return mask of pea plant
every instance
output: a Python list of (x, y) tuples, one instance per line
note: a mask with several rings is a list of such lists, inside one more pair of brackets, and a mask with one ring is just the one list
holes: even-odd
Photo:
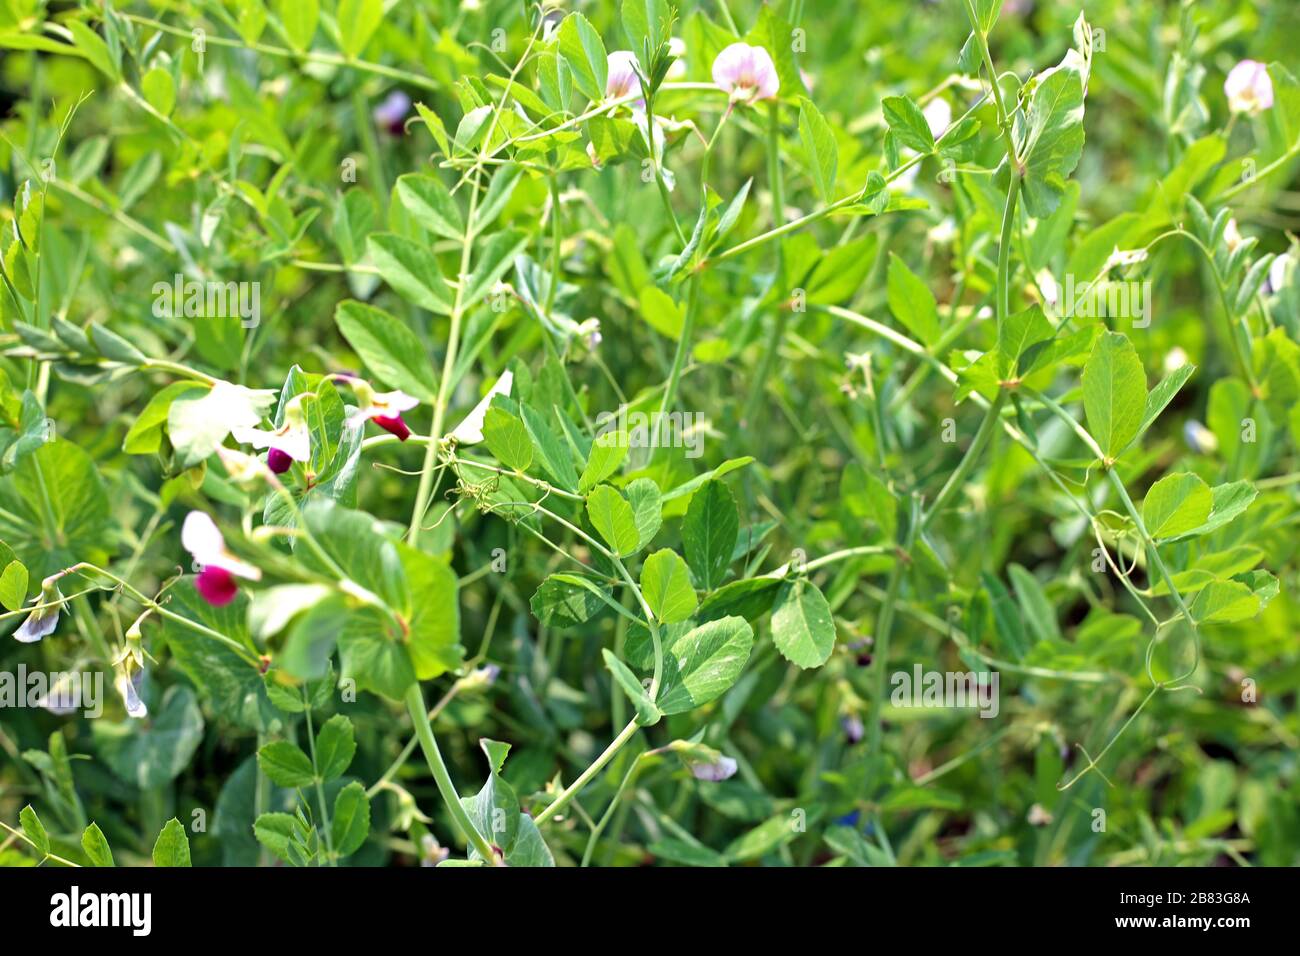
[(1300, 89), (1287, 60), (1288, 3), (1093, 3), (1084, 11), (1017, 0), (886, 1), (861, 10), (794, 0), (450, 3), (443, 0), (182, 0), (166, 3), (0, 4), (0, 619), (11, 638), (0, 651), (0, 863), (19, 865), (525, 866), (1268, 863), (1300, 860), (1293, 582), (1300, 394), (1300, 296), (1294, 244)]

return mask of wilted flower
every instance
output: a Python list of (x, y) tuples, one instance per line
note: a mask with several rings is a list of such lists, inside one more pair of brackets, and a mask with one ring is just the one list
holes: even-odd
[(415, 408), (419, 403), (418, 399), (399, 390), (377, 393), (369, 383), (355, 376), (342, 375), (338, 376), (348, 382), (357, 398), (359, 407), (350, 419), (350, 424), (360, 422), (368, 419), (396, 436), (399, 441), (405, 441), (412, 433), (402, 417), (402, 412)]
[(737, 42), (728, 46), (717, 55), (712, 66), (712, 76), (714, 83), (729, 93), (733, 101), (751, 102), (755, 100), (770, 100), (775, 98), (779, 89), (779, 78), (771, 56), (764, 48)]
[(697, 779), (710, 782), (719, 782), (727, 779), (734, 775), (738, 769), (737, 761), (733, 758), (722, 755), (718, 755), (716, 759), (708, 762), (690, 762), (690, 770), (693, 776)]
[(139, 719), (148, 716), (148, 710), (139, 693), (143, 681), (145, 653), (143, 649), (140, 625), (143, 615), (131, 625), (125, 635), (125, 643), (122, 650), (113, 662), (115, 673), (114, 685), (123, 699), (128, 716)]
[(1184, 438), (1188, 446), (1195, 452), (1201, 454), (1211, 454), (1218, 449), (1218, 441), (1215, 434), (1198, 421), (1189, 418), (1184, 425)]
[(231, 429), (231, 433), (237, 442), (251, 445), (255, 448), (268, 448), (267, 465), (274, 474), (282, 474), (290, 468), (293, 461), (306, 461), (310, 459), (310, 435), (302, 408), (303, 394), (292, 396), (285, 405), (283, 426), (274, 430), (267, 430), (254, 427), (238, 426)]
[(403, 134), (405, 120), (409, 113), (412, 104), (410, 99), (402, 90), (394, 90), (371, 112), (375, 123), (395, 137)]
[(62, 575), (57, 574), (45, 579), (42, 586), (42, 592), (29, 615), (13, 634), (14, 639), (23, 643), (32, 643), (37, 642), (54, 631), (58, 622), (63, 599), (55, 581)]
[(237, 594), (236, 576), (251, 580), (261, 580), (261, 570), (233, 555), (226, 549), (223, 536), (211, 518), (203, 512), (191, 511), (186, 517), (182, 530), (182, 544), (202, 568), (195, 579), (195, 587), (203, 598), (214, 606), (222, 606), (231, 602)]
[(1050, 824), (1053, 820), (1053, 815), (1038, 803), (1034, 803), (1031, 807), (1027, 817), (1027, 822), (1032, 826), (1040, 827)]
[(217, 449), (217, 454), (231, 479), (237, 484), (252, 484), (260, 479), (265, 475), (267, 466), (256, 457), (237, 450), (222, 446)]
[(1273, 90), (1271, 80), (1264, 64), (1257, 61), (1246, 59), (1236, 64), (1228, 74), (1224, 83), (1224, 92), (1227, 97), (1230, 110), (1234, 113), (1256, 114), (1273, 106)]
[(482, 428), (487, 410), (496, 394), (510, 395), (514, 375), (507, 369), (489, 391), (459, 425), (448, 436), (463, 445), (475, 444), (483, 440)]
[(420, 844), (421, 854), (421, 867), (435, 867), (448, 858), (450, 850), (441, 846), (433, 835), (426, 832), (421, 838)]
[(628, 50), (617, 50), (607, 55), (607, 80), (605, 92), (606, 99), (619, 99), (641, 91), (640, 79), (636, 70), (637, 59), (635, 54)]

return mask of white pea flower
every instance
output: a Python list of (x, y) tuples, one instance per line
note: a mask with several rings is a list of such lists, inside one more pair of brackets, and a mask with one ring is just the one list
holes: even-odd
[(737, 42), (728, 46), (717, 55), (712, 66), (712, 76), (714, 83), (729, 93), (733, 102), (749, 102), (775, 99), (779, 88), (779, 80), (774, 63), (770, 55), (764, 48)]
[(1257, 61), (1246, 59), (1236, 64), (1228, 74), (1224, 83), (1224, 91), (1227, 98), (1230, 110), (1234, 113), (1256, 114), (1272, 107), (1274, 98), (1272, 84), (1265, 65)]
[(1269, 268), (1266, 283), (1267, 289), (1270, 294), (1276, 294), (1283, 288), (1286, 283), (1287, 270), (1292, 260), (1289, 252), (1276, 256)]
[(737, 761), (733, 758), (720, 754), (716, 759), (710, 762), (694, 762), (690, 764), (690, 769), (693, 776), (702, 781), (719, 782), (727, 779), (734, 775), (738, 769)]

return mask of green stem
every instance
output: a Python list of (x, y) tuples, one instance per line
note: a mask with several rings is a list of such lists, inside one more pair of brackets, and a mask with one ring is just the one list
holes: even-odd
[(314, 783), (321, 819), (321, 826), (330, 867), (338, 865), (332, 838), (332, 826), (325, 799), (323, 784), (319, 771), (310, 702), (304, 685), (302, 692), (305, 708), (305, 716), (310, 758), (312, 763)]
[(451, 816), (462, 835), (486, 863), (496, 865), (501, 862), (492, 847), (472, 823), (463, 805), (452, 781), (440, 751), (429, 720), (421, 688), (417, 682), (408, 690), (406, 698), (407, 707), (414, 723), (418, 739), (441, 796)]
[(584, 772), (549, 805), (536, 816), (535, 821), (539, 826), (562, 810), (587, 783), (600, 771), (627, 741), (631, 739), (640, 728), (639, 724), (634, 720), (627, 724), (621, 732)]

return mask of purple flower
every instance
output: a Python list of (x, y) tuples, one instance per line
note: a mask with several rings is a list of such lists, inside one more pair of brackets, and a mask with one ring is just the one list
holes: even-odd
[(719, 755), (716, 760), (709, 762), (697, 762), (690, 765), (691, 772), (697, 779), (710, 782), (719, 782), (727, 779), (734, 775), (738, 769), (737, 760), (723, 755)]
[(1224, 90), (1230, 109), (1233, 113), (1256, 114), (1273, 106), (1273, 90), (1271, 80), (1264, 64), (1257, 61), (1247, 59), (1241, 61), (1234, 66), (1225, 79)]
[(729, 93), (733, 101), (747, 102), (775, 99), (780, 84), (774, 63), (770, 55), (764, 48), (737, 42), (728, 46), (717, 55), (712, 66), (712, 76), (714, 83)]
[(239, 591), (235, 576), (253, 580), (260, 580), (261, 570), (232, 554), (226, 549), (223, 536), (209, 515), (198, 511), (191, 511), (187, 516), (182, 529), (182, 544), (202, 568), (194, 581), (196, 589), (206, 601), (214, 606), (222, 606), (231, 602)]
[(394, 90), (371, 112), (375, 123), (395, 137), (403, 134), (405, 120), (409, 113), (411, 106), (411, 100), (402, 90)]
[(607, 99), (619, 99), (641, 91), (641, 84), (635, 68), (637, 61), (635, 54), (628, 50), (617, 50), (607, 55), (607, 80), (605, 94)]

